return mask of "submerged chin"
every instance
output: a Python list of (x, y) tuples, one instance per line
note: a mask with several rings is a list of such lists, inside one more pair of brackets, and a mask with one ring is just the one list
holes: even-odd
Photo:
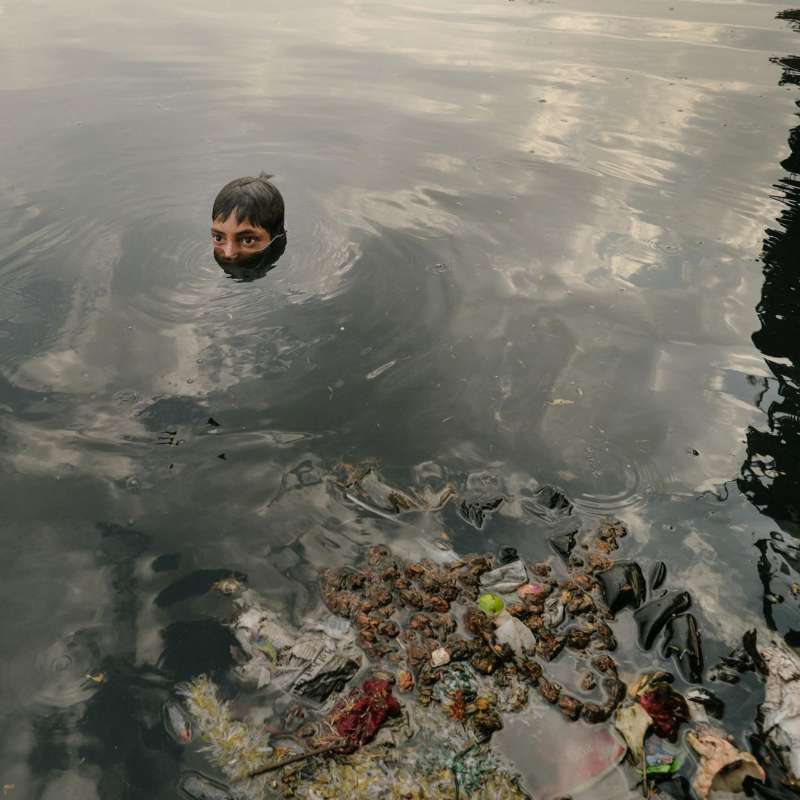
[(224, 268), (242, 268), (246, 269), (260, 266), (264, 258), (266, 250), (252, 255), (235, 259), (226, 259), (214, 253), (214, 258), (217, 264)]

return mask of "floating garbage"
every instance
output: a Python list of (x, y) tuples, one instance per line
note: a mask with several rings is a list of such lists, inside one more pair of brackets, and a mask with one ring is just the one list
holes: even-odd
[(609, 793), (599, 790), (606, 780), (613, 781), (613, 774), (625, 757), (627, 747), (613, 730), (604, 726), (588, 726), (566, 720), (563, 716), (552, 710), (543, 712), (534, 726), (517, 717), (510, 718), (508, 726), (495, 737), (499, 745), (519, 767), (526, 788), (536, 800), (561, 800), (565, 798), (580, 797), (586, 800), (617, 800), (626, 795), (615, 791)]
[[(180, 688), (181, 702), (170, 700), (162, 709), (168, 733), (180, 743), (200, 738), (211, 764), (224, 775), (227, 786), (192, 772), (181, 777), (180, 792), (192, 800), (255, 800), (265, 795), (310, 800), (329, 798), (525, 798), (531, 790), (538, 800), (547, 800), (591, 792), (604, 780), (603, 798), (623, 797), (624, 771), (615, 769), (628, 751), (645, 792), (660, 798), (681, 790), (686, 740), (700, 757), (693, 784), (699, 800), (718, 787), (738, 791), (746, 778), (764, 782), (765, 774), (754, 755), (738, 750), (719, 733), (706, 727), (709, 716), (721, 718), (725, 707), (716, 695), (698, 686), (681, 695), (668, 671), (646, 672), (627, 687), (620, 679), (613, 655), (618, 643), (609, 622), (627, 607), (633, 609), (640, 645), (649, 650), (663, 632), (662, 657), (672, 657), (684, 680), (699, 683), (704, 675), (700, 636), (687, 591), (669, 590), (648, 602), (643, 572), (636, 562), (611, 560), (627, 531), (621, 522), (609, 519), (594, 527), (565, 534), (563, 561), (525, 562), (512, 546), (487, 554), (405, 560), (381, 545), (369, 547), (363, 564), (320, 570), (318, 586), (327, 611), (308, 613), (299, 628), (284, 621), (253, 591), (233, 582), (215, 588), (231, 597), (237, 612), (230, 624), (238, 643), (232, 675), (266, 699), (257, 722), (237, 719), (211, 679), (201, 676)], [(797, 772), (800, 736), (800, 660), (787, 648), (777, 645), (758, 653), (754, 634), (746, 634), (741, 648), (720, 663), (729, 671), (752, 669), (766, 675), (767, 694), (763, 707), (765, 741), (778, 750), (790, 771)], [(426, 500), (393, 489), (371, 468), (346, 472), (340, 483), (359, 503), (385, 516), (426, 509)], [(566, 733), (554, 736), (554, 725), (533, 726), (506, 737), (508, 723), (532, 702), (538, 714), (554, 715)], [(506, 496), (463, 499), (460, 510), (479, 528)], [(522, 777), (497, 752), (498, 739), (510, 756), (516, 744)], [(666, 568), (655, 568), (649, 577), (651, 591), (663, 582)], [(572, 509), (556, 499), (553, 511)]]
[(408, 511), (437, 511), (444, 507), (456, 493), (452, 484), (447, 483), (438, 491), (434, 491), (427, 487), (418, 496), (387, 484), (382, 478), (374, 464), (351, 464), (343, 462), (338, 465), (336, 482), (347, 499), (359, 506), (380, 516), (392, 518)]
[(228, 705), (220, 697), (218, 687), (206, 676), (199, 676), (187, 684), (178, 687), (179, 693), (184, 697), (187, 709), (195, 721), (198, 732), (204, 741), (211, 763), (224, 772), (227, 778), (233, 781), (243, 780), (262, 767), (273, 753), (267, 733), (263, 728), (233, 718)]
[(501, 565), (508, 564), (520, 560), (520, 557), (516, 548), (506, 545), (500, 548), (498, 555), (498, 559)]
[(685, 760), (685, 752), (678, 746), (654, 735), (647, 738), (644, 750), (644, 760), (647, 775), (656, 776), (670, 775), (680, 770)]
[(507, 645), (519, 656), (524, 656), (535, 649), (536, 639), (533, 633), (520, 619), (513, 617), (505, 611), (495, 617), (495, 638), (498, 643)]
[(459, 514), (464, 520), (477, 529), (482, 529), (488, 518), (505, 502), (505, 498), (501, 496), (497, 496), (485, 499), (462, 500), (459, 506)]
[[(243, 683), (254, 685), (259, 689), (269, 686), (276, 689), (291, 690), (294, 694), (322, 702), (335, 692), (341, 691), (362, 666), (362, 657), (352, 644), (352, 634), (345, 635), (329, 624), (318, 625), (317, 630), (296, 630), (280, 621), (272, 611), (264, 607), (256, 592), (246, 590), (235, 600), (240, 612), (232, 626), (245, 658), (236, 669), (236, 674)], [(335, 633), (335, 637), (319, 627), (323, 627)]]
[(483, 612), (490, 615), (494, 615), (500, 613), (506, 607), (501, 597), (495, 594), (489, 593), (484, 593), (478, 599), (478, 605)]
[(537, 490), (533, 498), (522, 501), (523, 510), (537, 517), (548, 519), (561, 515), (567, 516), (573, 513), (574, 506), (567, 496), (559, 489), (550, 485), (546, 485)]
[(559, 594), (554, 592), (545, 600), (542, 618), (545, 625), (550, 628), (557, 628), (564, 620), (566, 616), (566, 608)]
[(787, 647), (775, 644), (760, 648), (760, 652), (768, 671), (766, 678), (765, 698), (761, 708), (763, 716), (763, 732), (773, 743), (780, 754), (787, 770), (791, 772), (796, 780), (800, 777), (800, 660), (796, 654)]
[(300, 695), (319, 701), (325, 701), (331, 694), (342, 691), (350, 680), (361, 668), (361, 660), (343, 655), (335, 654), (311, 675), (302, 677), (295, 682), (294, 689)]
[(634, 562), (620, 561), (614, 564), (607, 570), (597, 573), (597, 578), (599, 582), (607, 605), (611, 614), (615, 615), (625, 608), (631, 608), (638, 609), (646, 597), (646, 589), (643, 574), (638, 564)]
[(723, 702), (717, 696), (707, 689), (697, 687), (689, 690), (685, 695), (690, 709), (690, 714), (693, 720), (703, 722), (707, 722), (709, 716), (719, 719), (723, 716), (725, 707)]
[(762, 782), (766, 780), (766, 774), (753, 755), (737, 749), (729, 742), (713, 731), (709, 730), (701, 732), (690, 731), (687, 735), (687, 742), (699, 756), (699, 763), (692, 782), (692, 788), (700, 800), (706, 800), (712, 791), (740, 792), (743, 788), (745, 779), (749, 777)]
[(650, 591), (652, 592), (658, 589), (663, 583), (666, 577), (667, 570), (666, 565), (663, 561), (658, 561), (652, 567), (648, 577), (648, 583)]
[(647, 603), (637, 610), (634, 615), (638, 628), (639, 644), (643, 649), (648, 650), (653, 646), (657, 637), (665, 627), (671, 618), (687, 610), (691, 604), (691, 598), (688, 592), (682, 591), (665, 592), (662, 596)]
[(174, 700), (169, 700), (163, 705), (162, 714), (165, 729), (169, 736), (176, 742), (183, 745), (189, 743), (192, 739), (192, 730), (191, 721), (189, 717), (181, 704)]
[(480, 587), (485, 591), (500, 594), (510, 594), (523, 584), (527, 583), (528, 577), (524, 563), (520, 559), (502, 565), (480, 576)]
[(352, 468), (343, 483), (347, 498), (368, 509), (384, 514), (388, 513), (394, 515), (407, 511), (420, 509), (419, 502), (409, 494), (402, 491), (385, 483), (375, 469), (369, 467), (364, 470)]
[(562, 559), (565, 563), (569, 563), (570, 555), (575, 547), (577, 531), (578, 530), (552, 537), (548, 540), (552, 548)]
[[(567, 578), (555, 579), (548, 564), (512, 562), (498, 567), (492, 555), (470, 555), (447, 563), (405, 562), (393, 557), (385, 546), (372, 546), (362, 569), (323, 569), (320, 573), (320, 590), (329, 611), (350, 619), (357, 633), (356, 643), (370, 659), (410, 673), (419, 700), (427, 702), (445, 664), (464, 662), (483, 675), (505, 682), (497, 701), (505, 708), (518, 708), (523, 686), (534, 688), (569, 719), (582, 718), (591, 723), (606, 721), (626, 693), (611, 656), (601, 654), (615, 650), (616, 640), (597, 601), (598, 585), (593, 573), (610, 567), (607, 554), (618, 547), (617, 541), (627, 533), (620, 522), (604, 522), (586, 534), (582, 547), (589, 563), (584, 569), (571, 571)], [(597, 677), (589, 676), (583, 683), (602, 690), (595, 696), (578, 700), (547, 675), (538, 658), (552, 662), (565, 647), (575, 652), (595, 656), (590, 660)], [(488, 574), (492, 583), (510, 591), (529, 586), (502, 610), (502, 596), (482, 591)], [(535, 584), (523, 582), (535, 575)]]
[(185, 796), (191, 800), (234, 800), (233, 796), (225, 786), (197, 772), (186, 772), (181, 777), (178, 784), (178, 788)]
[(529, 800), (530, 795), (520, 787), (518, 777), (484, 744), (471, 742), (453, 752), (452, 734), (443, 734), (433, 720), (419, 720), (419, 744), (405, 743), (399, 747), (373, 744), (371, 753), (364, 749), (344, 758), (329, 759), (314, 765), (313, 773), (308, 771), (285, 774), (281, 782), (287, 796), (304, 800), (377, 800), (453, 800), (458, 797), (480, 800)]
[(677, 738), (678, 731), (682, 724), (690, 719), (689, 709), (685, 698), (672, 687), (672, 676), (667, 673), (657, 672), (644, 675), (634, 686), (632, 690), (639, 703), (651, 718), (654, 732), (659, 736), (674, 742)]
[(614, 724), (616, 728), (624, 738), (634, 763), (640, 764), (644, 756), (644, 744), (645, 738), (652, 725), (652, 719), (645, 709), (639, 704), (635, 704), (616, 709)]
[(388, 680), (373, 678), (366, 681), (337, 702), (326, 721), (330, 731), (318, 736), (314, 743), (316, 747), (335, 746), (338, 753), (351, 753), (373, 740), (382, 726), (389, 718), (399, 716), (401, 712), (401, 706), (392, 694), (392, 687)]
[(547, 596), (550, 592), (552, 588), (548, 585), (539, 583), (530, 583), (520, 586), (517, 590), (517, 594), (520, 599), (524, 600), (528, 597), (533, 600)]
[(702, 681), (703, 665), (703, 658), (700, 635), (695, 617), (691, 614), (682, 614), (669, 620), (666, 625), (662, 655), (666, 657), (673, 656), (676, 664), (682, 676), (687, 682), (698, 683)]

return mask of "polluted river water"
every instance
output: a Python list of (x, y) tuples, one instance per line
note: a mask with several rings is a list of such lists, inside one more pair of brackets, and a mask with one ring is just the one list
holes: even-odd
[[(267, 762), (332, 740), (301, 733), (300, 717), (338, 732), (334, 751), (260, 777), (259, 796), (388, 796), (376, 774), (403, 707), (410, 730), (398, 752), (421, 757), (442, 796), (701, 797), (700, 754), (711, 746), (688, 720), (673, 743), (677, 779), (642, 778), (612, 720), (588, 719), (594, 682), (633, 718), (656, 697), (714, 697), (713, 723), (763, 764), (766, 669), (800, 645), (800, 479), (797, 281), (800, 247), (799, 13), (785, 3), (699, 0), (441, 0), (407, 3), (315, 0), (299, 5), (242, 3), (0, 2), (0, 277), (1, 536), (0, 786), (11, 798), (215, 798), (256, 796), (221, 767), (213, 733), (233, 724)], [(287, 200), (288, 247), (275, 268), (257, 280), (225, 275), (210, 257), (209, 214), (215, 192), (228, 180), (264, 170)], [(334, 677), (289, 674), (282, 659), (300, 641), (340, 660)], [(754, 766), (755, 797), (792, 797), (788, 770)], [(669, 671), (674, 688), (632, 690), (643, 672)], [(505, 609), (502, 623), (476, 611), (480, 592)], [(612, 519), (625, 527), (616, 550), (597, 532)], [(491, 737), (492, 760), (473, 749), (476, 733)], [(336, 785), (336, 769), (365, 784)], [(689, 658), (699, 638), (703, 664)], [(599, 608), (579, 606), (579, 590)]]

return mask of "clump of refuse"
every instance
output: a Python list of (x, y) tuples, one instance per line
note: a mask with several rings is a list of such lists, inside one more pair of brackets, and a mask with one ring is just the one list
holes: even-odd
[[(520, 703), (508, 699), (508, 695), (532, 688), (569, 718), (595, 723), (607, 720), (625, 694), (611, 653), (617, 645), (609, 623), (610, 616), (594, 574), (609, 566), (608, 555), (627, 532), (620, 522), (604, 522), (586, 536), (585, 564), (570, 571), (567, 577), (557, 577), (548, 563), (525, 564), (521, 559), (498, 565), (492, 555), (474, 555), (443, 563), (427, 561), (403, 563), (382, 546), (371, 547), (363, 568), (325, 569), (319, 574), (322, 597), (331, 613), (350, 619), (357, 633), (356, 643), (371, 660), (391, 669), (404, 687), (416, 689), (420, 702), (430, 702), (434, 687), (446, 673), (442, 669), (450, 664), (463, 663), (480, 675), (494, 677), (494, 689), (509, 708)], [(566, 648), (586, 661), (587, 684), (602, 690), (596, 701), (575, 698), (548, 675), (545, 665)], [(488, 703), (464, 713), (486, 733), (501, 722), (487, 712), (497, 703)]]
[[(362, 563), (320, 570), (318, 587), (326, 609), (292, 626), (238, 577), (217, 581), (211, 589), (229, 597), (236, 611), (229, 625), (236, 637), (233, 699), (240, 691), (259, 698), (259, 710), (244, 712), (206, 675), (181, 685), (163, 707), (164, 726), (177, 746), (203, 749), (212, 774), (185, 771), (178, 785), (183, 796), (197, 800), (249, 800), (257, 798), (510, 798), (530, 798), (523, 777), (495, 745), (500, 731), (537, 696), (563, 716), (565, 725), (600, 736), (590, 763), (559, 769), (536, 800), (553, 800), (566, 792), (584, 797), (592, 781), (606, 778), (628, 752), (630, 785), (638, 784), (644, 797), (689, 797), (712, 800), (721, 792), (785, 798), (800, 791), (800, 658), (783, 642), (757, 646), (755, 631), (745, 633), (741, 646), (705, 672), (700, 628), (687, 591), (663, 587), (667, 567), (659, 561), (646, 574), (635, 561), (613, 559), (628, 531), (619, 520), (607, 520), (588, 528), (576, 527), (549, 539), (554, 553), (549, 561), (527, 562), (510, 546), (495, 554), (456, 555), (435, 561), (401, 559), (383, 545), (369, 547)], [(337, 484), (350, 501), (382, 517), (439, 509), (456, 497), (458, 514), (479, 530), (511, 497), (472, 493), (460, 498), (450, 483), (438, 492), (402, 491), (384, 482), (374, 465), (341, 465)], [(734, 688), (748, 671), (763, 681), (765, 693), (754, 735), (745, 742), (732, 740), (723, 729), (726, 702), (701, 684), (710, 679)], [(658, 668), (635, 676), (617, 667), (614, 622), (624, 611), (631, 615), (641, 650), (673, 661), (675, 674)], [(546, 519), (572, 520), (573, 506), (560, 491), (545, 486), (528, 512)]]

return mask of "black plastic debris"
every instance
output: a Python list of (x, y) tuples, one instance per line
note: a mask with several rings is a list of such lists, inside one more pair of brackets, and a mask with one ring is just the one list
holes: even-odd
[(751, 672), (758, 672), (765, 676), (768, 670), (764, 660), (757, 649), (757, 633), (755, 629), (751, 629), (743, 634), (741, 645), (737, 647), (727, 656), (722, 657), (718, 663), (709, 671), (709, 679), (734, 684), (738, 682), (742, 673)]
[(619, 561), (612, 565), (609, 569), (597, 574), (604, 597), (611, 613), (615, 614), (624, 609), (630, 607), (636, 609), (640, 607), (646, 596), (646, 591), (643, 573), (636, 562)]
[(652, 647), (657, 637), (671, 618), (687, 610), (691, 605), (691, 598), (688, 592), (682, 591), (666, 592), (660, 597), (649, 602), (637, 610), (634, 614), (638, 629), (638, 645), (647, 651)]
[(651, 569), (648, 578), (648, 583), (650, 591), (653, 592), (659, 588), (663, 583), (666, 577), (667, 570), (666, 565), (663, 561), (658, 561)]
[(753, 780), (747, 780), (746, 789), (752, 792), (752, 796), (761, 800), (796, 800), (800, 795), (800, 790), (789, 783), (784, 769), (782, 755), (780, 751), (769, 738), (755, 734), (748, 737), (748, 743), (752, 753), (763, 767), (766, 774), (766, 783)]
[(228, 789), (224, 785), (202, 775), (196, 772), (188, 772), (183, 774), (179, 782), (178, 787), (184, 796), (194, 800), (233, 800), (233, 796)]
[(498, 556), (499, 564), (504, 565), (519, 560), (520, 557), (516, 548), (507, 545), (501, 547)]
[(521, 506), (526, 512), (541, 518), (550, 519), (555, 516), (567, 516), (573, 514), (574, 506), (567, 496), (559, 489), (553, 486), (545, 485), (535, 492), (533, 499), (523, 500)]
[(181, 745), (188, 744), (192, 739), (192, 728), (191, 721), (187, 713), (181, 704), (175, 700), (168, 700), (164, 705), (162, 709), (162, 716), (165, 729), (170, 738), (177, 743)]
[(665, 641), (662, 651), (664, 657), (673, 656), (676, 664), (682, 676), (687, 682), (698, 683), (702, 681), (703, 663), (700, 635), (695, 617), (691, 614), (682, 614), (671, 619), (666, 623), (665, 636)]
[(692, 796), (689, 782), (684, 776), (678, 776), (666, 781), (661, 781), (654, 790), (655, 794), (649, 795), (655, 800), (692, 800)]
[(479, 530), (482, 529), (487, 519), (505, 502), (505, 498), (501, 496), (497, 496), (488, 499), (462, 500), (459, 505), (458, 512), (461, 517), (468, 523)]
[(710, 691), (701, 687), (696, 687), (686, 692), (686, 699), (692, 703), (696, 703), (702, 706), (709, 716), (719, 719), (722, 719), (725, 709), (725, 705), (723, 701)]
[(209, 417), (207, 423), (210, 426), (215, 427), (213, 428), (220, 427), (220, 423), (216, 421), (213, 417)]
[(295, 684), (294, 691), (303, 696), (320, 702), (326, 700), (332, 693), (342, 691), (348, 682), (360, 669), (360, 662), (352, 658), (341, 656), (336, 656), (326, 663), (324, 668), (308, 680), (302, 679)]
[(565, 563), (568, 563), (571, 553), (575, 546), (577, 530), (551, 537), (548, 541), (554, 551), (562, 558)]

